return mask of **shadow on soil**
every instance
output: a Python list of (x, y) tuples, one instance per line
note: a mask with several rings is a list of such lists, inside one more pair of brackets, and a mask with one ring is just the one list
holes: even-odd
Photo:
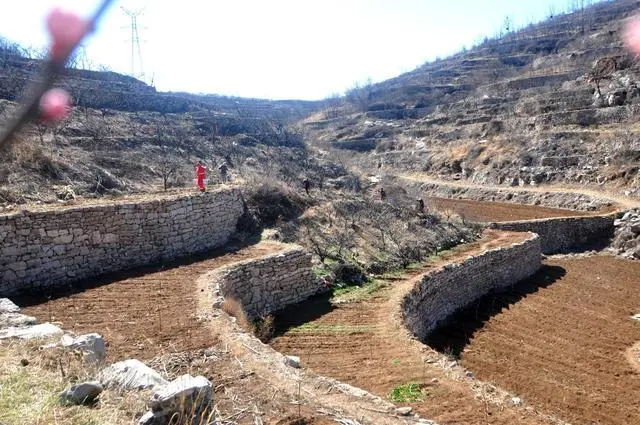
[(548, 287), (567, 274), (564, 268), (556, 266), (543, 265), (539, 271), (530, 278), (515, 285), (505, 292), (491, 293), (455, 313), (448, 322), (434, 331), (424, 343), (445, 354), (458, 358), (477, 331), (483, 328), (486, 322), (496, 315), (525, 298), (539, 289)]
[(211, 259), (242, 250), (259, 242), (259, 236), (253, 236), (241, 242), (236, 242), (223, 248), (210, 250), (173, 260), (152, 265), (140, 267), (128, 270), (106, 274), (98, 277), (81, 280), (58, 288), (51, 292), (44, 292), (24, 293), (11, 298), (21, 307), (29, 307), (45, 303), (49, 301), (65, 297), (92, 289), (111, 284), (117, 281), (140, 277), (149, 274), (180, 267)]
[(313, 297), (301, 303), (290, 306), (275, 313), (274, 327), (275, 329), (274, 338), (282, 335), (292, 329), (313, 321), (330, 312), (336, 308), (331, 304), (332, 292), (328, 292)]

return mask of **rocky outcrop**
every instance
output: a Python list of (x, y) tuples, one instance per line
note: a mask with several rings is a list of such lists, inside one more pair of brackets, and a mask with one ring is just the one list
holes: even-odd
[(627, 258), (640, 259), (640, 210), (637, 209), (626, 212), (620, 219), (615, 221), (615, 231), (613, 240), (610, 247), (610, 250), (617, 254)]

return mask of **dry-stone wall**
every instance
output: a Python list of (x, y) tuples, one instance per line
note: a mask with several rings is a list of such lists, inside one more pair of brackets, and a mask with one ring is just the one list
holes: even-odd
[(214, 280), (218, 287), (219, 294), (226, 299), (234, 299), (241, 303), (244, 311), (250, 319), (258, 317), (302, 301), (317, 293), (320, 287), (314, 278), (312, 272), (312, 255), (300, 248), (293, 248), (257, 259), (233, 264), (217, 272)]
[(43, 291), (84, 278), (180, 257), (224, 245), (235, 230), (237, 222), (244, 210), (240, 192), (235, 189), (224, 189), (219, 191), (187, 196), (177, 196), (136, 203), (121, 203), (113, 205), (80, 207), (68, 209), (40, 212), (24, 212), (0, 217), (0, 296), (6, 296), (21, 292)]
[(541, 267), (541, 251), (540, 238), (532, 233), (530, 238), (525, 241), (506, 248), (499, 248), (487, 251), (475, 257), (470, 257), (461, 264), (450, 264), (424, 276), (422, 279), (402, 301), (402, 309), (403, 319), (410, 332), (420, 339), (424, 339), (435, 329), (457, 311), (490, 292), (508, 287), (532, 275)]
[(499, 189), (476, 187), (461, 187), (454, 184), (423, 182), (399, 178), (391, 181), (400, 185), (411, 193), (424, 197), (433, 197), (454, 198), (492, 202), (503, 202), (559, 208), (587, 211), (596, 211), (601, 208), (611, 206), (611, 201), (593, 196), (569, 192), (542, 192), (522, 190), (517, 187), (507, 187)]
[(578, 248), (609, 240), (613, 236), (615, 219), (618, 213), (598, 216), (568, 217), (493, 223), (489, 226), (497, 229), (520, 232), (530, 231), (539, 234), (543, 253), (548, 254), (563, 252), (571, 249)]

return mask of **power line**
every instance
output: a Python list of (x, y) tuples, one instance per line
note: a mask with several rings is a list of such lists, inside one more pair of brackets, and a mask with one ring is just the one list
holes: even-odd
[[(139, 35), (138, 16), (142, 15), (144, 11), (144, 8), (136, 11), (131, 11), (121, 6), (122, 11), (131, 19), (130, 29), (131, 31), (131, 36), (130, 40), (131, 44), (131, 52), (130, 75), (136, 78), (143, 80), (145, 76), (142, 57), (140, 39)], [(138, 66), (136, 69), (136, 61)]]

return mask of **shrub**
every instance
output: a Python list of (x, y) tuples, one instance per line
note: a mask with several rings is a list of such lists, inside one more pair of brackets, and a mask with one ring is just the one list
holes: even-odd
[(396, 403), (403, 403), (421, 401), (424, 395), (419, 385), (415, 383), (409, 383), (394, 387), (389, 396), (390, 400)]

